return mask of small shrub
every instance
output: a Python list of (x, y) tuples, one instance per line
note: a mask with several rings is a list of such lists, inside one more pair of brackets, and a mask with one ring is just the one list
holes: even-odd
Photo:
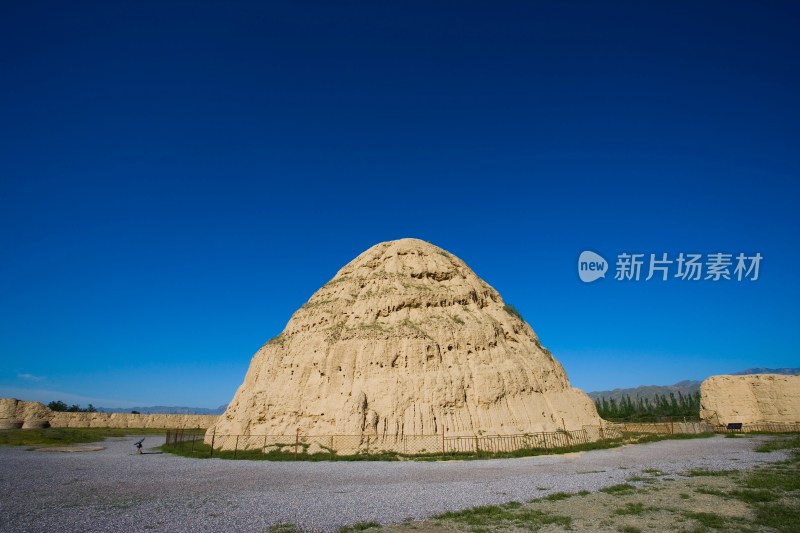
[(567, 499), (573, 496), (573, 494), (564, 492), (556, 492), (558, 493), (551, 494), (543, 498), (544, 500), (551, 501), (557, 501)]
[(629, 494), (635, 491), (636, 487), (632, 485), (625, 483), (627, 484), (618, 484), (607, 487), (600, 489), (600, 491), (609, 494), (616, 495)]
[(524, 320), (520, 312), (512, 305), (504, 305), (503, 308), (507, 313), (519, 319), (519, 320), (524, 322)]

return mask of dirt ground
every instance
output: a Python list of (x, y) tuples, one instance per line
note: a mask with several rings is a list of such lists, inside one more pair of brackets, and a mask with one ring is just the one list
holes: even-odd
[[(466, 533), (485, 533), (494, 531), (587, 532), (613, 532), (634, 533), (648, 531), (676, 531), (698, 533), (714, 531), (783, 532), (798, 531), (790, 524), (778, 529), (759, 524), (755, 507), (734, 496), (742, 493), (741, 481), (747, 473), (724, 473), (720, 475), (666, 476), (656, 470), (642, 475), (631, 476), (628, 482), (600, 492), (571, 494), (561, 493), (526, 502), (517, 507), (515, 503), (499, 506), (497, 512), (489, 509), (481, 516), (480, 507), (474, 515), (460, 516), (422, 521), (411, 521), (381, 528), (381, 532), (392, 533)], [(800, 508), (800, 494), (796, 491), (790, 493), (783, 493), (774, 501), (795, 509)]]

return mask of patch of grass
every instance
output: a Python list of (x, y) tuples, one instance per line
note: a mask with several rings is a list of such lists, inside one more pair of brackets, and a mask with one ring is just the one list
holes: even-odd
[(699, 487), (693, 490), (700, 494), (711, 495), (721, 497), (725, 497), (725, 498), (729, 497), (729, 494), (721, 490), (704, 487)]
[(277, 523), (279, 524), (274, 524), (269, 527), (268, 533), (302, 533), (302, 530), (296, 524), (290, 523)]
[(625, 525), (618, 528), (619, 533), (640, 533), (643, 531), (639, 528), (634, 526), (629, 525)]
[(367, 522), (359, 522), (354, 524), (350, 526), (346, 526), (340, 527), (337, 531), (337, 533), (353, 533), (370, 529), (380, 529), (382, 528), (381, 524), (373, 521)]
[(549, 495), (543, 498), (543, 500), (552, 501), (558, 501), (567, 499), (573, 496), (575, 494), (563, 492), (558, 492)]
[(644, 503), (637, 502), (633, 503), (626, 503), (624, 507), (616, 509), (614, 512), (615, 515), (640, 515), (647, 511), (656, 510), (653, 508), (645, 507)]
[(524, 320), (522, 316), (518, 310), (512, 305), (504, 305), (503, 308), (507, 313), (519, 319), (519, 320), (524, 322)]
[(266, 342), (266, 345), (277, 345), (275, 344), (283, 345), (285, 341), (285, 339), (282, 334), (279, 334), (279, 335), (270, 339)]
[(664, 472), (657, 469), (645, 469), (641, 471), (646, 474), (650, 474), (656, 476), (661, 476), (665, 475)]
[(16, 429), (0, 430), (0, 445), (27, 446), (59, 446), (95, 442), (100, 442), (110, 437), (120, 437), (134, 435), (164, 435), (166, 430), (160, 429), (99, 428), (45, 428), (43, 429)]
[(679, 496), (682, 499), (686, 500), (690, 499), (690, 495), (686, 493), (680, 493)]
[(687, 511), (682, 514), (688, 518), (699, 522), (701, 526), (714, 529), (726, 529), (726, 523), (725, 518), (715, 513), (701, 512), (693, 512)]
[(631, 476), (627, 478), (626, 477), (626, 481), (631, 482), (638, 482), (651, 481), (652, 478), (648, 478), (640, 476)]
[(791, 462), (786, 462), (770, 467), (762, 467), (751, 472), (744, 478), (743, 485), (745, 488), (783, 491), (795, 491), (800, 490), (800, 469)]
[(791, 438), (780, 438), (771, 440), (761, 444), (754, 449), (758, 452), (765, 453), (774, 451), (800, 448), (800, 436), (795, 436)]
[(472, 526), (475, 532), (477, 528), (490, 527), (499, 527), (503, 529), (509, 529), (511, 525), (532, 531), (536, 531), (543, 526), (553, 524), (568, 528), (572, 525), (572, 518), (567, 516), (551, 514), (539, 510), (522, 507), (518, 502), (511, 502), (507, 504), (496, 506), (482, 506), (462, 511), (443, 513), (433, 518), (437, 520), (449, 520)]
[(466, 523), (472, 525), (483, 525), (488, 524), (490, 520), (509, 520), (513, 514), (513, 511), (521, 507), (520, 502), (511, 502), (501, 505), (479, 506), (461, 511), (451, 511), (435, 516), (434, 519), (441, 520), (449, 520)]
[(760, 525), (771, 527), (782, 533), (797, 533), (800, 529), (800, 507), (786, 505), (782, 503), (773, 503), (760, 505), (756, 508), (756, 522)]
[(688, 477), (723, 477), (738, 473), (734, 470), (720, 470), (698, 469), (692, 469), (684, 474)]
[(578, 492), (577, 495), (581, 496), (585, 496), (591, 494), (591, 492), (587, 490), (582, 490)]
[(709, 433), (687, 434), (668, 434), (664, 435), (652, 434), (630, 433), (625, 433), (625, 438), (628, 443), (644, 444), (658, 442), (666, 440), (685, 440), (709, 438), (714, 437), (715, 433), (707, 432)]
[(729, 493), (730, 496), (734, 498), (749, 504), (755, 504), (775, 501), (779, 498), (772, 492), (767, 490), (734, 490)]
[(607, 487), (600, 489), (600, 491), (608, 494), (617, 495), (626, 495), (636, 491), (636, 487), (632, 485), (626, 483), (624, 484), (617, 484)]

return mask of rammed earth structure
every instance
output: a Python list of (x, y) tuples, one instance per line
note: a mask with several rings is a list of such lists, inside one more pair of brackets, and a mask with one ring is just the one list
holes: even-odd
[(207, 435), (294, 435), (296, 431), (311, 435), (366, 435), (381, 436), (445, 434), (454, 436), (527, 433), (580, 429), (585, 425), (599, 426), (601, 422), (594, 405), (584, 392), (571, 387), (562, 366), (542, 344), (530, 326), (460, 259), (433, 244), (417, 239), (404, 239), (376, 244), (351, 261), (294, 313), (282, 333), (262, 346), (253, 358), (243, 382), (229, 406)]

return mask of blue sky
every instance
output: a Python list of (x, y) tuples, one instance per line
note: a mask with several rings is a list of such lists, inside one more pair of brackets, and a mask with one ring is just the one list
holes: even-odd
[[(309, 3), (85, 2), (71, 4), (41, 2), (4, 5), (0, 22), (0, 236), (0, 396), (112, 406), (161, 405), (219, 406), (231, 400), (256, 349), (282, 329), (294, 310), (348, 261), (376, 242), (405, 237), (425, 238), (462, 258), (521, 312), (565, 367), (573, 385), (589, 390), (672, 382), (756, 367), (800, 366), (799, 213), (800, 147), (800, 10), (796, 3), (708, 2), (495, 2)], [(577, 257), (591, 249), (613, 263), (619, 253), (761, 253), (760, 278), (753, 281), (615, 281), (612, 275), (589, 284), (578, 280)]]

